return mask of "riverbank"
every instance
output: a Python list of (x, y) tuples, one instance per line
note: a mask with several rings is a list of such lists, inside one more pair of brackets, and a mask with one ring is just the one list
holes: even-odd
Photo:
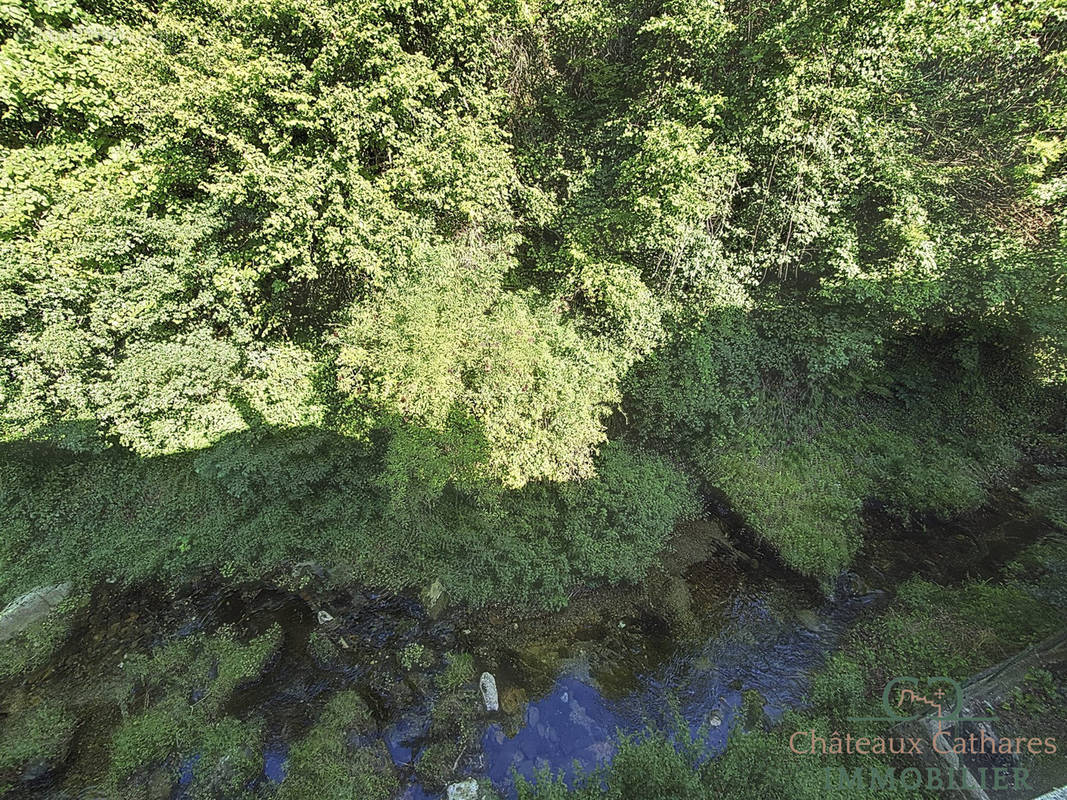
[[(650, 722), (659, 733), (674, 731), (680, 719), (687, 735), (706, 731), (699, 757), (723, 753), (706, 767), (687, 766), (685, 781), (711, 780), (730, 797), (749, 797), (744, 770), (776, 754), (781, 734), (797, 717), (828, 728), (876, 695), (879, 681), (898, 670), (952, 668), (961, 675), (1046, 632), (1057, 610), (1055, 559), (1067, 560), (1052, 525), (1025, 499), (1026, 489), (994, 500), (993, 506), (927, 533), (930, 559), (915, 558), (910, 538), (891, 528), (828, 600), (811, 584), (737, 549), (714, 522), (681, 526), (671, 553), (646, 583), (577, 594), (563, 611), (539, 614), (454, 606), (433, 620), (417, 597), (346, 588), (314, 563), (301, 564), (264, 582), (205, 582), (180, 588), (99, 584), (89, 593), (75, 592), (39, 627), (0, 646), (7, 758), (2, 773), (12, 797), (74, 797), (88, 790), (121, 797), (260, 797), (332, 781), (371, 797), (432, 797), (451, 782), (474, 774), (508, 795), (525, 792), (510, 770), (531, 779), (541, 770), (570, 772), (573, 759), (588, 769), (613, 758), (622, 770), (630, 759), (663, 761), (662, 744), (620, 745), (617, 730), (640, 738)], [(501, 712), (486, 714), (476, 687), (482, 671), (496, 675)], [(796, 764), (772, 777), (767, 793), (815, 780)], [(1004, 586), (981, 582), (995, 573)]]

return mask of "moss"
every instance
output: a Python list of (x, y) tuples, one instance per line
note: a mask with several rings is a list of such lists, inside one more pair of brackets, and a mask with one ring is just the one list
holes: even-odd
[(26, 766), (40, 763), (55, 766), (64, 759), (77, 722), (75, 718), (65, 709), (51, 703), (41, 703), (32, 708), (17, 714), (5, 721), (0, 737), (0, 795), (4, 792), (5, 787), (15, 780)]
[(310, 635), (308, 641), (308, 651), (314, 660), (321, 665), (328, 665), (334, 661), (338, 654), (338, 649), (329, 638), (319, 630), (314, 630)]
[(415, 771), (421, 781), (429, 788), (440, 789), (452, 778), (456, 763), (464, 752), (476, 743), (480, 729), (478, 722), (480, 711), (480, 696), (472, 689), (457, 689), (442, 694), (436, 699), (431, 710), (431, 722), (429, 731), (430, 743), (424, 748), (415, 764)]
[(277, 800), (302, 800), (313, 797), (317, 800), (349, 800), (354, 797), (369, 800), (387, 800), (399, 787), (391, 761), (383, 743), (377, 742), (372, 745), (352, 744), (353, 734), (366, 734), (374, 723), (367, 706), (355, 691), (344, 691), (333, 696), (308, 734), (291, 749), (286, 777), (278, 791)]
[(282, 641), (282, 632), (280, 626), (275, 623), (267, 632), (243, 645), (236, 642), (229, 636), (217, 637), (212, 639), (207, 652), (213, 652), (217, 660), (217, 675), (205, 699), (214, 709), (226, 702), (239, 687), (260, 677), (270, 661), (277, 653)]
[(445, 667), (436, 677), (435, 681), (438, 688), (444, 692), (451, 692), (472, 681), (475, 676), (474, 660), (471, 654), (463, 652), (456, 653), (450, 652), (445, 654)]
[(232, 718), (226, 718), (205, 731), (200, 737), (196, 747), (199, 757), (196, 763), (191, 794), (194, 800), (208, 800), (219, 797), (235, 800), (245, 796), (243, 789), (262, 771), (262, 759), (259, 749), (261, 730), (258, 724), (246, 724)]
[(223, 706), (241, 685), (258, 677), (280, 645), (282, 630), (276, 625), (265, 633), (245, 644), (236, 642), (230, 629), (222, 629), (211, 637), (195, 636), (174, 642), (147, 656), (129, 657), (124, 666), (127, 685), (125, 704), (147, 706), (142, 713), (127, 718), (113, 734), (111, 772), (113, 780), (121, 781), (145, 766), (166, 761), (196, 750), (210, 732)]
[(415, 773), (421, 783), (430, 790), (440, 790), (450, 783), (454, 775), (456, 763), (462, 752), (462, 747), (460, 743), (455, 741), (442, 741), (431, 743), (424, 748), (415, 764)]
[(129, 691), (150, 697), (172, 692), (187, 693), (205, 714), (215, 711), (242, 685), (259, 677), (281, 644), (281, 628), (277, 624), (260, 636), (244, 644), (237, 642), (231, 629), (222, 627), (211, 636), (191, 636), (171, 643), (147, 656), (137, 654), (128, 658), (123, 667)]
[(379, 741), (372, 745), (355, 748), (350, 753), (349, 767), (352, 785), (356, 788), (352, 796), (374, 800), (384, 800), (393, 796), (399, 787), (390, 755), (384, 743)]
[(195, 730), (194, 719), (187, 702), (176, 696), (171, 695), (152, 706), (143, 713), (125, 720), (113, 734), (111, 752), (111, 774), (114, 779), (122, 780), (145, 766), (165, 761), (173, 755), (187, 748)]
[(49, 660), (69, 638), (80, 613), (89, 603), (89, 595), (81, 595), (65, 599), (46, 617), (9, 640), (0, 644), (0, 681), (33, 672)]
[(477, 730), (477, 721), (480, 711), (480, 697), (476, 691), (465, 689), (446, 693), (437, 698), (431, 710), (431, 735), (435, 737), (451, 737), (469, 739)]
[(417, 643), (410, 643), (403, 648), (398, 655), (398, 659), (401, 667), (409, 671), (418, 668), (427, 668), (433, 663), (433, 655), (424, 645)]
[(365, 733), (373, 726), (373, 719), (369, 709), (364, 701), (356, 691), (344, 691), (333, 696), (328, 703), (319, 721), (319, 727), (330, 730), (350, 731), (360, 733)]

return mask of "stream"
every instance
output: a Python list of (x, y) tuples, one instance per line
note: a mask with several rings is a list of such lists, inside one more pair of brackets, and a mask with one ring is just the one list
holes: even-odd
[[(225, 714), (262, 725), (261, 773), (248, 787), (256, 796), (269, 797), (288, 772), (290, 748), (309, 730), (332, 692), (355, 688), (373, 710), (377, 732), (400, 778), (402, 800), (435, 800), (444, 796), (442, 786), (425, 786), (415, 768), (430, 738), (431, 712), (447, 653), (472, 653), (475, 677), (486, 670), (495, 676), (502, 707), (496, 715), (477, 708), (478, 734), (456, 758), (454, 777), (488, 779), (504, 798), (516, 797), (515, 778), (546, 770), (566, 776), (611, 760), (619, 733), (638, 733), (650, 727), (669, 732), (703, 733), (708, 758), (720, 753), (739, 717), (744, 696), (756, 691), (768, 725), (804, 702), (810, 678), (860, 615), (885, 603), (896, 582), (913, 573), (948, 582), (993, 571), (1048, 528), (1007, 493), (979, 512), (918, 534), (885, 524), (829, 596), (773, 565), (724, 545), (716, 522), (704, 522), (711, 545), (696, 562), (681, 564), (660, 587), (618, 587), (580, 595), (564, 611), (522, 618), (492, 611), (453, 611), (431, 620), (417, 599), (362, 590), (294, 589), (269, 584), (196, 586), (176, 596), (159, 586), (128, 591), (98, 586), (76, 633), (40, 672), (21, 685), (6, 687), (0, 712), (8, 714), (46, 694), (77, 695), (85, 722), (79, 725), (63, 765), (25, 782), (8, 796), (71, 800), (107, 797), (106, 764), (111, 733), (122, 718), (108, 688), (128, 654), (229, 625), (243, 641), (279, 625), (283, 642), (261, 677), (239, 688), (226, 703)], [(170, 790), (137, 795), (188, 800), (199, 753), (167, 766)], [(664, 612), (654, 598), (673, 591), (684, 614)], [(468, 682), (470, 702), (480, 704), (475, 678)]]

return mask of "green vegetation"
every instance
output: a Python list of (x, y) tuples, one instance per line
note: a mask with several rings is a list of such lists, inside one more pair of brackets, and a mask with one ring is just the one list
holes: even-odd
[(468, 653), (451, 653), (445, 653), (445, 667), (435, 678), (436, 687), (443, 692), (449, 692), (460, 688), (473, 680), (475, 676), (473, 656)]
[(1052, 674), (1045, 669), (1034, 669), (1027, 673), (1022, 687), (1017, 687), (1013, 689), (1011, 697), (1005, 705), (1009, 710), (1030, 715), (1037, 717), (1049, 715), (1055, 708), (1060, 698), (1054, 683)]
[(325, 800), (348, 800), (355, 797), (371, 800), (387, 800), (397, 791), (398, 784), (389, 755), (383, 742), (379, 741), (372, 745), (353, 745), (351, 734), (366, 734), (373, 725), (369, 710), (363, 700), (353, 691), (343, 691), (332, 696), (309, 733), (293, 747), (287, 767), (287, 774), (278, 791), (277, 800), (299, 800), (317, 796)]
[(258, 737), (244, 725), (224, 715), (224, 706), (238, 688), (258, 678), (281, 643), (281, 630), (276, 626), (244, 645), (234, 640), (232, 633), (222, 628), (210, 637), (196, 635), (175, 641), (149, 655), (133, 654), (125, 660), (122, 690), (118, 699), (125, 719), (111, 737), (111, 776), (118, 784), (140, 770), (166, 765), (173, 769), (178, 758), (200, 754), (196, 774), (199, 784), (243, 786), (242, 777), (258, 772)]
[(398, 660), (402, 668), (408, 671), (418, 668), (426, 668), (432, 665), (433, 655), (424, 645), (417, 643), (410, 643), (401, 650), (398, 655)]
[(579, 484), (536, 484), (473, 501), (452, 494), (414, 518), (397, 519), (387, 508), (386, 495), (372, 483), (373, 460), (362, 447), (322, 431), (291, 431), (277, 434), (238, 434), (207, 451), (142, 460), (127, 456), (82, 457), (19, 451), (0, 464), (0, 496), (13, 515), (9, 531), (0, 541), (0, 586), (5, 595), (58, 575), (87, 582), (111, 576), (134, 581), (153, 577), (178, 578), (213, 567), (226, 576), (255, 577), (283, 562), (311, 558), (349, 565), (360, 579), (397, 589), (442, 577), (452, 597), (474, 603), (503, 599), (516, 603), (563, 604), (572, 585), (583, 580), (639, 580), (669, 536), (675, 518), (698, 511), (690, 483), (663, 458), (619, 444), (607, 445), (598, 457), (598, 475)]
[[(911, 526), (976, 505), (1027, 462), (1045, 474), (1024, 499), (1062, 529), (1067, 523), (1063, 425), (1067, 409), (1067, 0), (809, 0), (127, 0), (0, 0), (0, 607), (32, 587), (70, 581), (81, 598), (94, 583), (174, 585), (201, 575), (312, 590), (309, 574), (395, 592), (433, 587), (440, 605), (560, 609), (581, 588), (647, 580), (644, 595), (677, 632), (696, 631), (693, 597), (680, 575), (655, 568), (677, 525), (721, 497), (786, 565), (828, 586), (862, 547), (865, 508)], [(137, 783), (167, 795), (178, 767), (193, 768), (193, 797), (240, 797), (259, 768), (263, 719), (233, 717), (230, 703), (280, 649), (279, 630), (242, 644), (226, 629), (125, 658), (109, 752), (113, 795)], [(812, 706), (786, 721), (832, 731), (844, 709), (868, 703), (886, 674), (931, 671), (962, 676), (1047, 634), (1067, 603), (1064, 540), (1051, 537), (1018, 557), (1001, 581), (942, 587), (912, 578), (886, 614), (862, 623), (812, 688)], [(781, 759), (781, 729), (765, 730), (759, 696), (745, 695), (745, 724), (723, 757), (698, 769), (693, 747), (657, 735), (621, 742), (617, 759), (574, 792), (583, 797), (831, 797), (815, 764)], [(281, 797), (387, 797), (398, 785), (386, 753), (360, 742), (373, 723), (359, 696), (336, 692), (293, 752)], [(409, 671), (404, 691), (437, 685), (429, 742), (413, 769), (427, 786), (443, 787), (478, 736), (473, 658), (410, 646), (387, 657)], [(29, 761), (60, 759), (75, 723), (49, 699), (4, 722), (0, 788)], [(0, 645), (0, 681), (26, 681), (61, 649), (80, 620), (69, 608)], [(343, 655), (322, 629), (306, 645), (318, 667), (356, 660)], [(548, 777), (523, 797), (568, 795)]]
[(1037, 469), (1043, 481), (1026, 492), (1027, 499), (1033, 506), (1044, 511), (1052, 522), (1062, 530), (1067, 532), (1067, 466), (1061, 464), (1060, 466), (1037, 465)]
[(45, 618), (4, 642), (0, 642), (0, 681), (30, 673), (42, 666), (58, 651), (71, 635), (79, 620), (79, 613), (89, 604), (89, 595), (79, 595), (64, 600)]
[(424, 3), (413, 0), (221, 0), (122, 4), (37, 0), (0, 6), (0, 597), (44, 580), (178, 578), (206, 570), (246, 577), (307, 557), (345, 567), (356, 580), (395, 589), (441, 581), (453, 600), (561, 606), (574, 586), (642, 578), (677, 520), (698, 512), (693, 486), (717, 487), (791, 566), (822, 579), (842, 569), (860, 545), (859, 510), (872, 498), (899, 516), (973, 506), (1062, 416), (1067, 367), (1067, 72), (1062, 1), (907, 3), (537, 0)]
[(462, 778), (456, 771), (463, 754), (475, 747), (481, 732), (478, 720), (481, 699), (476, 691), (462, 688), (444, 692), (435, 699), (431, 710), (430, 741), (423, 749), (414, 765), (415, 774), (423, 785), (432, 790), (442, 791), (450, 782)]
[(339, 654), (339, 649), (327, 635), (318, 630), (313, 630), (309, 636), (308, 643), (308, 651), (319, 665), (330, 665), (336, 660)]
[(213, 800), (219, 796), (236, 800), (250, 800), (254, 795), (247, 790), (249, 783), (260, 774), (263, 766), (259, 751), (261, 733), (257, 725), (244, 724), (228, 716), (204, 732), (200, 739), (196, 762), (194, 766), (192, 795), (195, 800)]
[(1047, 603), (1035, 598), (1022, 586), (972, 582), (956, 587), (944, 587), (914, 578), (900, 587), (896, 606), (888, 613), (861, 627), (855, 635), (859, 637), (858, 656), (866, 668), (881, 675), (940, 674), (962, 680), (979, 669), (1002, 660), (1055, 631), (1065, 619)]
[[(697, 630), (694, 599), (680, 574), (656, 566), (677, 525), (722, 498), (787, 566), (828, 586), (862, 547), (865, 510), (884, 512), (918, 533), (925, 519), (974, 507), (1029, 463), (1043, 475), (1023, 497), (1057, 526), (1067, 526), (1064, 420), (1067, 412), (1067, 12), (1066, 0), (618, 0), (0, 0), (0, 607), (31, 588), (70, 581), (78, 598), (96, 584), (174, 586), (200, 575), (317, 592), (308, 575), (393, 592), (433, 589), (438, 608), (559, 609), (580, 589), (646, 580), (648, 604), (680, 634)], [(136, 785), (169, 795), (178, 768), (193, 769), (193, 797), (240, 797), (257, 771), (264, 719), (235, 717), (231, 704), (281, 647), (278, 630), (242, 644), (227, 629), (126, 657), (108, 742), (112, 795)], [(888, 672), (968, 673), (1047, 634), (1067, 603), (1064, 540), (1051, 538), (1018, 557), (1001, 580), (942, 588), (917, 578), (905, 582), (889, 612), (864, 622), (812, 688), (812, 705), (786, 721), (833, 731), (842, 709), (869, 703)], [(746, 694), (745, 724), (724, 756), (697, 769), (696, 750), (659, 735), (623, 741), (613, 767), (595, 774), (575, 794), (594, 797), (831, 797), (814, 765), (781, 759), (781, 729), (767, 731), (758, 696)], [(387, 797), (398, 785), (386, 753), (359, 742), (372, 722), (356, 694), (336, 692), (293, 752), (281, 797)], [(443, 787), (478, 737), (474, 658), (408, 646), (387, 660), (411, 672), (400, 691), (437, 688), (429, 739), (413, 770), (429, 786)], [(75, 722), (49, 699), (4, 721), (0, 787), (30, 761), (60, 759)], [(32, 682), (82, 621), (70, 608), (0, 645), (0, 682)], [(322, 628), (309, 637), (306, 655), (322, 669), (355, 663)], [(548, 777), (526, 797), (568, 794)], [(512, 725), (524, 695), (507, 694)]]
[(71, 740), (77, 721), (63, 709), (53, 704), (43, 702), (5, 721), (0, 737), (0, 796), (6, 794), (25, 769), (40, 766), (42, 774), (62, 761)]
[[(842, 649), (831, 656), (812, 682), (807, 709), (789, 711), (773, 729), (750, 723), (760, 713), (758, 693), (745, 691), (741, 711), (743, 723), (732, 729), (727, 749), (712, 761), (702, 761), (702, 735), (693, 740), (680, 724), (675, 738), (651, 731), (643, 737), (623, 738), (611, 766), (584, 774), (570, 791), (558, 776), (541, 773), (534, 784), (519, 779), (519, 800), (640, 800), (666, 797), (694, 800), (766, 798), (873, 800), (936, 797), (937, 793), (911, 792), (897, 785), (893, 790), (826, 785), (824, 769), (893, 766), (888, 756), (797, 754), (789, 750), (791, 732), (813, 730), (827, 741), (832, 732), (850, 732), (855, 736), (887, 736), (883, 723), (860, 723), (850, 717), (878, 716), (885, 682), (902, 675), (942, 675), (962, 680), (1062, 628), (1067, 610), (1067, 597), (1057, 604), (1040, 598), (1039, 585), (1013, 577), (1018, 570), (1010, 566), (998, 582), (969, 581), (945, 588), (917, 578), (904, 583), (889, 610), (863, 618), (851, 631)], [(1048, 671), (1035, 671), (1027, 676), (1023, 691), (1016, 690), (1006, 708), (1036, 714), (1061, 702)], [(1022, 556), (1039, 576), (1067, 560), (1067, 543), (1056, 536), (1027, 549)]]

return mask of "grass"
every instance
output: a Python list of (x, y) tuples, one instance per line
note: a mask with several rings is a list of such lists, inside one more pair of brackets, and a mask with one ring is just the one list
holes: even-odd
[(357, 797), (363, 800), (386, 800), (396, 792), (399, 786), (389, 755), (380, 741), (371, 746), (351, 745), (348, 734), (366, 734), (373, 726), (373, 720), (365, 703), (355, 691), (341, 691), (330, 698), (320, 716), (307, 735), (292, 748), (287, 768), (287, 774), (278, 791), (277, 800), (305, 800), (310, 797), (319, 800), (349, 800)]
[(36, 764), (47, 764), (56, 765), (61, 761), (71, 739), (77, 723), (75, 718), (66, 710), (57, 704), (42, 702), (30, 709), (14, 715), (12, 719), (6, 719), (0, 733), (0, 796), (11, 789), (24, 768)]
[(139, 770), (215, 747), (231, 733), (233, 722), (222, 718), (222, 708), (239, 687), (259, 677), (281, 644), (281, 628), (275, 625), (262, 635), (246, 643), (236, 642), (231, 631), (223, 628), (211, 636), (191, 636), (172, 643), (147, 656), (138, 654), (128, 657), (124, 665), (125, 683), (124, 707), (144, 709), (127, 717), (111, 737), (111, 776), (117, 785)]

